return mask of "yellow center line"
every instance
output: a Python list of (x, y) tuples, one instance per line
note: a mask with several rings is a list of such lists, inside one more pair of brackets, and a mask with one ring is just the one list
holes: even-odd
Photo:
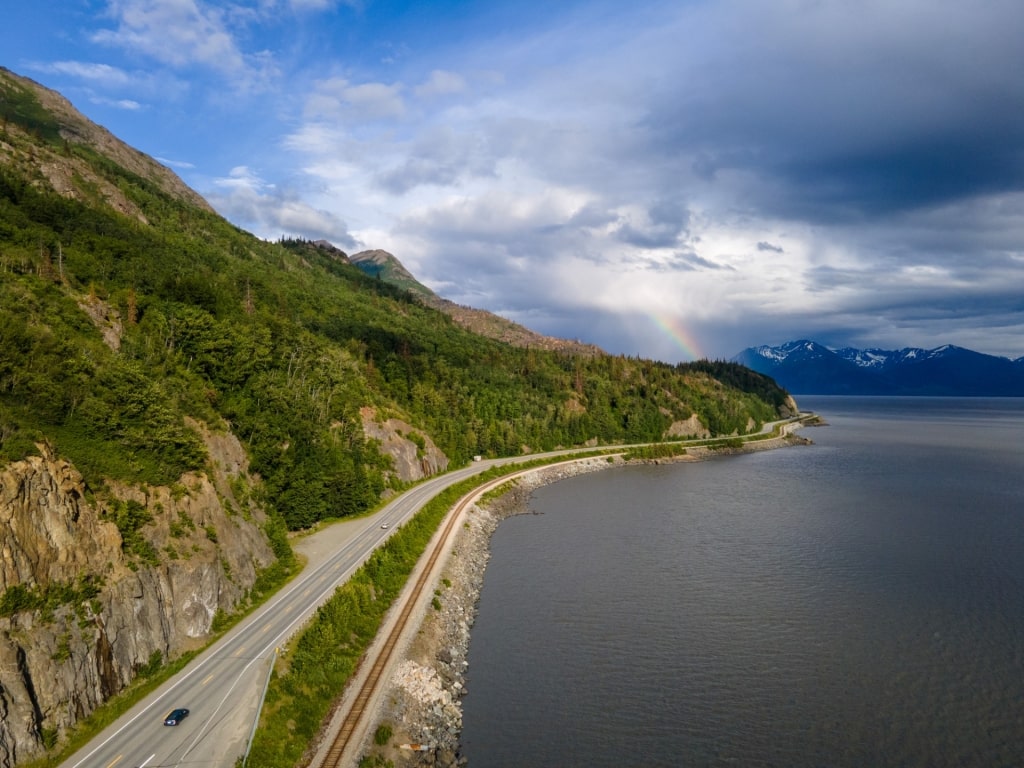
[(212, 674), (211, 674), (205, 678), (201, 683), (202, 686), (204, 686), (210, 682), (214, 677), (216, 675)]
[(119, 755), (115, 758), (109, 763), (108, 762), (107, 768), (110, 768), (115, 765), (123, 758), (123, 754)]

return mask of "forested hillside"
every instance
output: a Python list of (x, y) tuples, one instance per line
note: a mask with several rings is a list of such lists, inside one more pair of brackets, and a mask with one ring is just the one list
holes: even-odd
[(303, 241), (265, 242), (239, 230), (166, 180), (130, 169), (95, 142), (75, 119), (43, 105), (40, 87), (0, 70), (0, 463), (23, 458), (44, 442), (73, 463), (95, 489), (111, 478), (131, 484), (170, 485), (186, 471), (203, 471), (209, 459), (193, 423), (236, 434), (261, 481), (255, 493), (294, 530), (328, 517), (357, 513), (376, 503), (394, 479), (387, 459), (364, 434), (360, 411), (368, 406), (415, 426), (408, 439), (421, 442), (428, 436), (457, 466), (476, 454), (499, 455), (585, 444), (660, 440), (696, 413), (702, 428), (713, 434), (743, 433), (778, 415), (786, 395), (764, 377), (728, 364), (671, 365), (619, 356), (581, 356), (515, 347), (468, 332), (418, 299)]

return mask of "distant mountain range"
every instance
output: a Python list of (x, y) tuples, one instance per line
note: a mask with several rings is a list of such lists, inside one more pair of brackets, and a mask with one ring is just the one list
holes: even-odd
[(1024, 396), (1024, 357), (1015, 360), (985, 354), (948, 344), (934, 349), (905, 348), (897, 350), (841, 348), (831, 349), (813, 341), (797, 340), (774, 346), (749, 347), (731, 359), (772, 378), (792, 394), (970, 396)]

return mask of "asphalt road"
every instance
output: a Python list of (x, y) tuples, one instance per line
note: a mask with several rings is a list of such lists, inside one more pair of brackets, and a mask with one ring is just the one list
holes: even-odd
[[(374, 516), (350, 522), (351, 535), (332, 553), (307, 569), (275, 596), (189, 664), (180, 674), (142, 701), (60, 766), (65, 768), (159, 768), (188, 765), (200, 768), (231, 768), (245, 750), (255, 723), (263, 691), (277, 649), (283, 646), (308, 617), (342, 585), (390, 533), (445, 488), (497, 464), (518, 463), (536, 456), (481, 461), (426, 481), (393, 500)], [(173, 708), (186, 707), (191, 712), (178, 726), (163, 726), (163, 719)]]
[[(497, 465), (515, 464), (534, 459), (584, 452), (576, 448), (546, 453), (481, 461), (425, 481), (396, 498), (373, 516), (345, 523), (350, 529), (334, 550), (309, 565), (295, 580), (191, 662), (184, 670), (125, 714), (59, 767), (66, 768), (165, 768), (178, 765), (199, 768), (233, 768), (237, 758), (243, 755), (257, 718), (263, 691), (276, 652), (302, 625), (395, 529), (445, 488)], [(163, 726), (163, 720), (172, 709), (186, 707), (191, 713), (177, 726)]]

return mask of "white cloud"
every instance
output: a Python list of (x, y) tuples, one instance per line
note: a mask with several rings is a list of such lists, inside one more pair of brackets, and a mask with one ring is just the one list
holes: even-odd
[(230, 33), (225, 28), (217, 11), (200, 7), (194, 0), (110, 0), (109, 13), (117, 22), (117, 29), (98, 30), (93, 37), (94, 41), (140, 52), (164, 63), (180, 67), (198, 63), (224, 71), (240, 71), (243, 67), (243, 58)]
[(363, 0), (286, 0), (289, 7), (297, 11), (303, 12), (316, 11), (325, 11), (340, 6), (350, 6), (358, 9), (364, 4)]
[(451, 187), (476, 177), (493, 177), (496, 173), (496, 159), (484, 136), (459, 130), (444, 124), (423, 129), (413, 142), (409, 144), (396, 162), (380, 158), (376, 164), (381, 168), (374, 176), (377, 184), (389, 192), (400, 195), (423, 185)]
[(162, 164), (172, 168), (187, 169), (195, 168), (195, 164), (191, 162), (174, 160), (160, 157), (156, 157), (155, 159)]
[(45, 64), (36, 64), (31, 67), (42, 72), (57, 73), (74, 77), (107, 87), (123, 87), (132, 84), (135, 78), (122, 69), (107, 64), (99, 63), (75, 61), (58, 61)]
[(405, 112), (405, 105), (402, 96), (403, 87), (399, 84), (388, 84), (373, 82), (354, 84), (343, 78), (332, 78), (317, 82), (314, 92), (307, 98), (305, 114), (310, 119), (331, 119), (346, 118), (364, 121), (401, 117)]
[(129, 111), (141, 110), (144, 103), (150, 106), (156, 98), (165, 103), (179, 99), (188, 92), (189, 84), (168, 72), (150, 69), (126, 68), (106, 63), (74, 60), (62, 60), (53, 62), (34, 62), (27, 65), (30, 70), (74, 79), (80, 81), (79, 87), (92, 103)]
[(117, 109), (132, 111), (138, 110), (143, 107), (139, 102), (129, 99), (111, 99), (100, 97), (93, 97), (89, 100), (96, 104), (113, 107)]
[(91, 34), (94, 42), (146, 56), (162, 64), (178, 69), (206, 68), (229, 78), (235, 87), (247, 91), (263, 89), (280, 74), (274, 57), (266, 50), (243, 53), (232, 27), (258, 18), (259, 14), (240, 6), (220, 8), (193, 0), (109, 0), (107, 16), (115, 21), (115, 28), (100, 29)]
[(254, 192), (258, 192), (272, 187), (246, 166), (237, 166), (231, 169), (228, 176), (216, 179), (214, 183), (216, 187), (238, 190), (248, 190)]
[(325, 239), (350, 252), (359, 248), (361, 243), (350, 234), (344, 221), (332, 212), (313, 207), (293, 191), (281, 189), (265, 181), (249, 167), (240, 166), (232, 169), (228, 176), (214, 180), (215, 191), (205, 196), (216, 210), (240, 226), (265, 239), (276, 239), (282, 235), (316, 239)]
[(429, 78), (414, 89), (415, 95), (422, 99), (430, 99), (462, 93), (466, 88), (466, 80), (457, 73), (441, 70), (433, 70)]

